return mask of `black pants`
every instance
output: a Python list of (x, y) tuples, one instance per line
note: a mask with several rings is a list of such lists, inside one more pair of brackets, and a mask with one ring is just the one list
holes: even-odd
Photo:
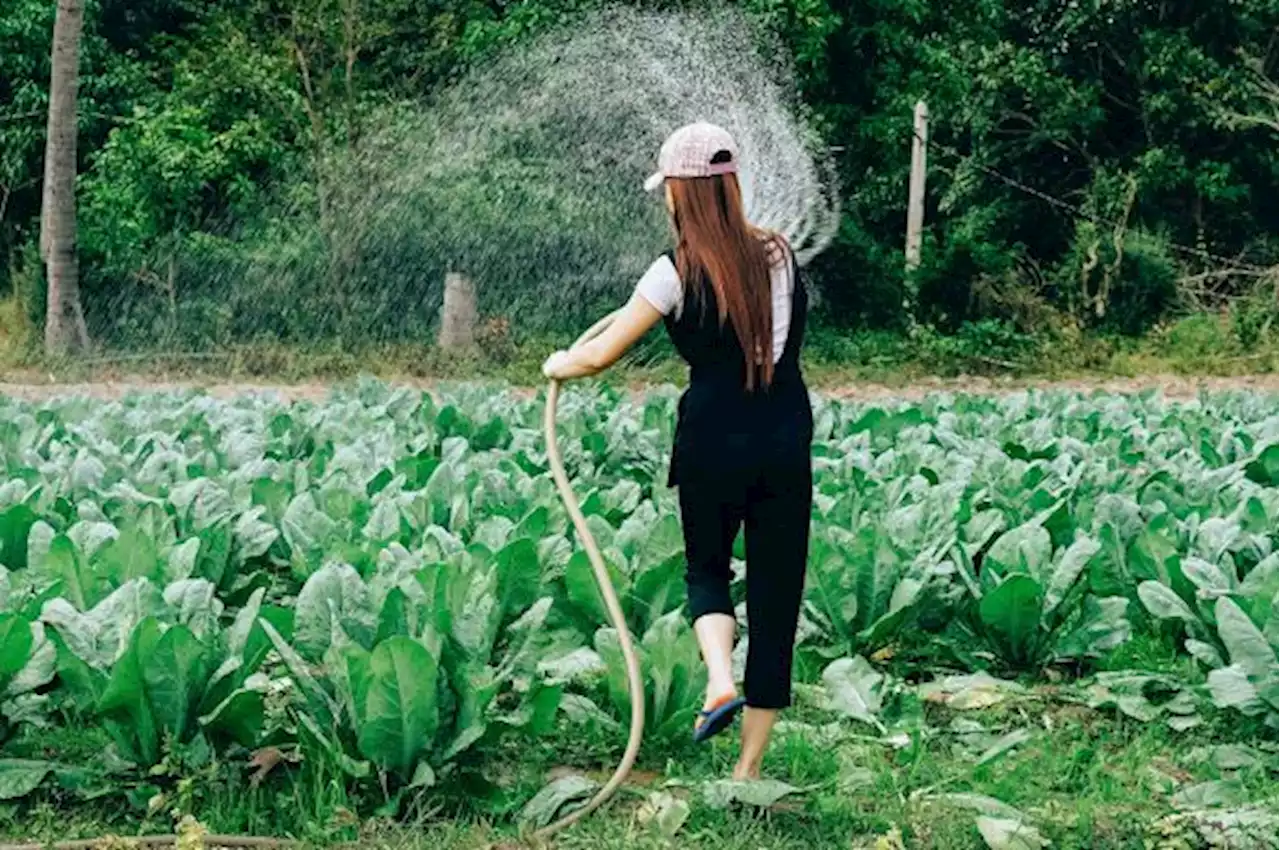
[(679, 498), (686, 545), (688, 605), (692, 620), (710, 613), (735, 615), (730, 595), (732, 548), (740, 527), (744, 530), (747, 567), (747, 609), (749, 642), (744, 685), (748, 706), (776, 710), (790, 706), (793, 651), (808, 553), (812, 476), (808, 458), (796, 459), (763, 458), (747, 468), (721, 469), (719, 475), (686, 475), (679, 482)]

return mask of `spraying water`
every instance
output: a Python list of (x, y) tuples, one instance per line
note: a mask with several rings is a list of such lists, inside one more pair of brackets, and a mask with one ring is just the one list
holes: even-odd
[(442, 161), (446, 171), (479, 173), (502, 162), (536, 162), (545, 168), (543, 180), (560, 180), (578, 173), (588, 177), (578, 200), (589, 205), (636, 198), (641, 180), (653, 170), (659, 145), (673, 129), (698, 119), (726, 126), (739, 142), (743, 160), (741, 177), (748, 215), (755, 224), (787, 234), (803, 264), (827, 246), (838, 222), (837, 198), (832, 189), (830, 161), (806, 123), (786, 55), (776, 40), (732, 10), (662, 13), (612, 9), (548, 35), (477, 70), (448, 92), (432, 119), (442, 127), (432, 146), (433, 172)]
[(218, 309), (281, 340), (326, 337), (390, 339), (422, 338), (437, 317), (445, 272), (460, 271), (476, 282), (482, 314), (508, 316), (517, 330), (577, 327), (617, 305), (654, 257), (671, 242), (662, 200), (641, 189), (666, 135), (695, 119), (719, 123), (735, 135), (741, 151), (741, 181), (750, 220), (787, 236), (803, 265), (828, 245), (839, 220), (831, 160), (809, 126), (784, 49), (740, 12), (704, 10), (678, 12), (600, 11), (478, 64), (425, 108), (419, 104), (390, 105), (377, 109), (357, 147), (341, 151), (326, 163), (318, 198), (278, 216), (268, 244), (241, 254), (231, 266), (203, 263), (195, 272), (233, 281)]
[(457, 209), (473, 192), (490, 205), (488, 226), (453, 235), (454, 261), (484, 288), (499, 291), (501, 305), (556, 306), (556, 314), (618, 295), (671, 239), (662, 202), (642, 192), (641, 181), (654, 169), (659, 145), (674, 128), (699, 119), (726, 126), (739, 142), (742, 160), (741, 180), (748, 216), (755, 224), (786, 234), (803, 265), (827, 246), (839, 221), (830, 160), (807, 124), (783, 49), (742, 15), (731, 11), (658, 13), (611, 9), (549, 34), (475, 70), (450, 89), (418, 126), (394, 126), (390, 148), (400, 147), (411, 165), (400, 173), (395, 194), (411, 207), (415, 198), (433, 197), (465, 231), (476, 210)]

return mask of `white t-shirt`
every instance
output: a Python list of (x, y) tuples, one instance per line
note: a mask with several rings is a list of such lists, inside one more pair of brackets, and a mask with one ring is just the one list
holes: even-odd
[[(788, 337), (794, 289), (794, 283), (789, 255), (780, 251), (775, 254), (771, 252), (772, 350), (774, 364), (781, 359)], [(664, 316), (674, 315), (678, 316), (684, 302), (684, 287), (674, 264), (665, 253), (653, 263), (637, 284), (636, 293), (642, 297)]]

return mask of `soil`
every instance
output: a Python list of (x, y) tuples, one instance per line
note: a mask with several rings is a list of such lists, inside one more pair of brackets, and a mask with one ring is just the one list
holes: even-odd
[(875, 384), (858, 384), (820, 388), (823, 393), (838, 398), (856, 400), (884, 398), (913, 400), (940, 393), (963, 393), (979, 395), (999, 395), (1027, 389), (1054, 390), (1081, 393), (1135, 394), (1151, 391), (1158, 391), (1168, 398), (1184, 399), (1193, 398), (1202, 392), (1247, 391), (1258, 393), (1277, 393), (1280, 379), (1275, 373), (1234, 377), (1206, 377), (1163, 375), (1150, 375), (1128, 378), (1081, 378), (1062, 380), (995, 379), (978, 377), (918, 381), (901, 387)]
[[(967, 377), (952, 379), (934, 379), (901, 385), (870, 383), (851, 383), (816, 387), (822, 394), (846, 400), (914, 400), (940, 393), (998, 395), (1030, 388), (1088, 393), (1097, 391), (1119, 394), (1131, 394), (1155, 390), (1170, 398), (1185, 399), (1194, 397), (1203, 391), (1215, 392), (1241, 390), (1263, 393), (1278, 393), (1278, 376), (1273, 374), (1220, 378), (1156, 375), (1131, 378), (1110, 378), (1045, 381)], [(171, 392), (199, 389), (216, 398), (225, 399), (247, 394), (275, 394), (292, 401), (322, 401), (337, 382), (310, 382), (287, 384), (264, 382), (237, 382), (159, 381), (126, 379), (84, 383), (41, 382), (36, 375), (26, 374), (0, 377), (0, 395), (31, 401), (67, 396), (82, 396), (110, 400), (137, 393)], [(428, 380), (399, 380), (392, 383), (428, 390), (440, 382)], [(634, 385), (633, 390), (642, 390), (644, 385)]]

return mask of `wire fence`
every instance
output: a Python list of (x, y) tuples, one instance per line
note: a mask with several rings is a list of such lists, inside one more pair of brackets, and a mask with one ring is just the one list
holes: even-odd
[[(1127, 227), (1126, 223), (1115, 219), (1109, 219), (1079, 205), (1050, 194), (1007, 175), (950, 146), (920, 135), (913, 130), (912, 137), (930, 149), (947, 155), (981, 172), (987, 176), (1011, 188), (1065, 212), (1077, 219), (1082, 219), (1115, 230), (1122, 230)], [(1245, 261), (1240, 257), (1229, 257), (1197, 247), (1192, 247), (1170, 241), (1165, 243), (1170, 250), (1184, 256), (1218, 264), (1222, 270), (1212, 275), (1237, 273), (1241, 272), (1254, 275), (1275, 274), (1276, 266), (1264, 266)], [(955, 167), (930, 162), (929, 168), (936, 168), (953, 177), (957, 176)]]

